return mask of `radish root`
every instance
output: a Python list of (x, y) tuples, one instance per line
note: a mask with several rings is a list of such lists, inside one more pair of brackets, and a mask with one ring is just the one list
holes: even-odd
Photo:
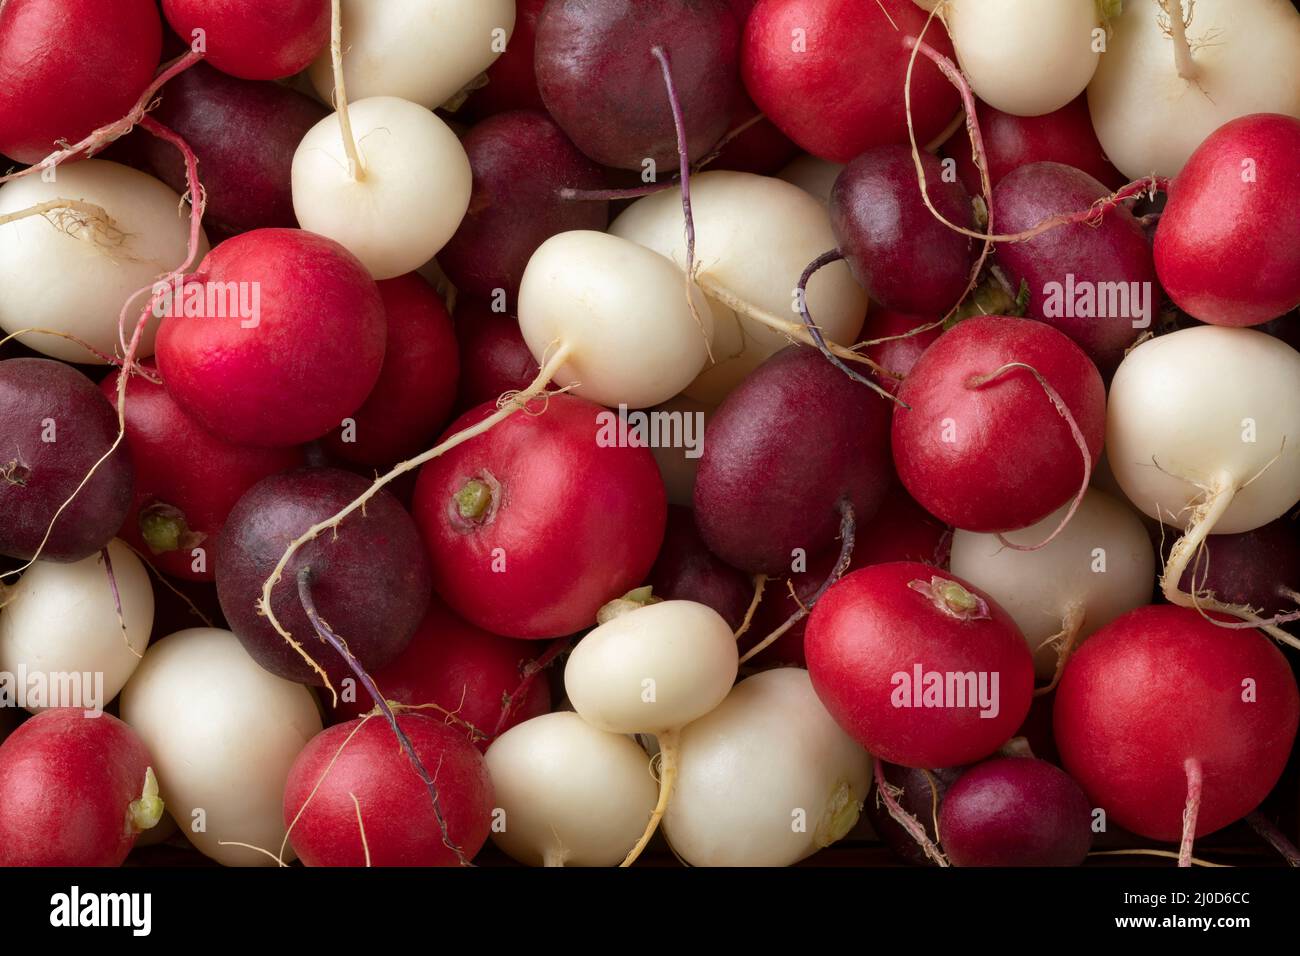
[[(882, 761), (877, 757), (874, 762), (874, 772), (877, 798), (886, 808), (891, 818), (901, 826), (923, 851), (927, 857), (941, 867), (949, 867), (950, 863), (939, 847), (929, 836), (920, 822), (900, 805), (895, 797), (903, 791), (889, 783), (884, 776)], [(937, 794), (932, 785), (932, 794)]]
[(759, 574), (754, 577), (754, 594), (741, 623), (734, 635), (737, 640), (747, 632), (752, 623), (753, 618), (761, 601), (768, 578), (766, 574)]
[(669, 803), (676, 780), (678, 769), (677, 751), (679, 739), (679, 730), (663, 731), (657, 735), (660, 751), (659, 796), (648, 823), (642, 835), (620, 865), (620, 867), (629, 867), (637, 860), (656, 831)]
[(362, 182), (365, 178), (365, 171), (351, 127), (342, 60), (341, 0), (332, 0), (331, 11), (331, 36), (330, 47), (334, 86), (334, 103), (339, 119), (343, 145), (348, 161), (348, 173), (354, 182)]
[(547, 668), (564, 652), (568, 649), (572, 641), (572, 637), (567, 635), (554, 640), (539, 657), (525, 664), (521, 680), (515, 689), (503, 699), (502, 709), (491, 735), (492, 740), (498, 737), (504, 732), (509, 722), (538, 676)]
[(1054, 674), (1048, 685), (1034, 690), (1034, 697), (1044, 696), (1055, 690), (1064, 674), (1065, 668), (1073, 651), (1085, 617), (1085, 608), (1081, 603), (1070, 603), (1063, 620), (1062, 629), (1046, 641), (1043, 646), (1055, 645), (1057, 649), (1057, 659)]
[(1200, 761), (1194, 758), (1188, 758), (1184, 765), (1188, 783), (1186, 804), (1183, 813), (1183, 828), (1178, 857), (1179, 868), (1191, 866), (1193, 844), (1202, 796), (1203, 774)]

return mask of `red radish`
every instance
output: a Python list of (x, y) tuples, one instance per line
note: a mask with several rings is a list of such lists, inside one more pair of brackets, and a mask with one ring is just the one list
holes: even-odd
[[(1203, 552), (1187, 567), (1178, 586), (1186, 593), (1211, 593), (1221, 602), (1254, 608), (1265, 618), (1294, 610), (1299, 600), (1296, 595), (1300, 590), (1300, 539), (1293, 521), (1282, 518), (1250, 531), (1236, 534), (1212, 534), (1206, 538)], [(1175, 532), (1166, 539), (1171, 545), (1178, 536)]]
[(1071, 661), (1057, 690), (1054, 711), (1055, 734), (1065, 768), (1117, 824), (1143, 836), (1164, 841), (1183, 840), (1184, 865), (1190, 864), (1191, 838), (1211, 833), (1245, 816), (1261, 802), (1279, 778), (1295, 740), (1300, 704), (1295, 678), (1281, 652), (1264, 637), (1251, 631), (1224, 628), (1192, 609), (1163, 605), (1136, 609), (1094, 635)]
[(162, 24), (153, 0), (9, 0), (0, 6), (0, 152), (19, 162), (36, 163), (60, 148), (60, 143), (77, 143), (97, 129), (116, 121), (130, 111), (153, 77), (161, 52)]
[(517, 319), (513, 315), (495, 311), (476, 301), (465, 299), (456, 303), (455, 327), (460, 353), (460, 370), (458, 407), (464, 409), (486, 402), (494, 402), (507, 392), (525, 389), (538, 374), (539, 367), (525, 341)]
[(805, 633), (805, 649), (814, 688), (833, 717), (860, 745), (884, 760), (910, 767), (944, 767), (970, 763), (992, 753), (1010, 738), (1029, 710), (1033, 688), (1033, 662), (1022, 635), (1008, 614), (973, 588), (931, 566), (911, 561), (874, 565), (852, 573), (830, 587), (814, 608)]
[(486, 85), (470, 92), (464, 111), (479, 118), (517, 109), (544, 110), (545, 106), (538, 89), (535, 68), (535, 42), (537, 23), (547, 0), (515, 0), (516, 16), (514, 29), (506, 49), (486, 71)]
[(450, 839), (471, 859), (487, 840), (492, 821), (493, 789), (482, 755), (466, 740), (465, 733), (434, 718), (411, 713), (396, 718), (425, 766), (436, 769), (440, 807), (436, 810), (425, 784), (393, 742), (391, 729), (379, 718), (366, 718), (332, 726), (311, 740), (291, 767), (284, 792), (284, 821), (294, 850), (306, 866), (454, 866), (459, 862), (454, 850), (444, 844), (437, 816), (444, 817)]
[[(372, 676), (387, 700), (414, 707), (431, 704), (437, 708), (424, 711), (428, 716), (441, 718), (447, 713), (455, 716), (447, 722), (456, 727), (466, 724), (483, 734), (474, 736), (479, 749), (485, 749), (503, 713), (503, 701), (521, 684), (522, 666), (536, 655), (536, 645), (497, 636), (459, 619), (435, 597), (406, 649), (388, 664), (373, 671)], [(502, 730), (550, 711), (551, 696), (546, 680), (536, 680), (530, 683), (522, 699), (514, 703)], [(362, 687), (351, 701), (346, 693), (332, 710), (336, 723), (351, 720), (373, 709), (376, 704)]]
[[(134, 498), (119, 535), (166, 573), (191, 580), (208, 581), (214, 580), (214, 546), (229, 513), (241, 496), (262, 478), (299, 466), (304, 460), (298, 448), (264, 449), (234, 445), (213, 436), (184, 412), (162, 385), (140, 377), (131, 381), (125, 410), (127, 446), (135, 463)], [(102, 381), (99, 388), (110, 401), (116, 401), (119, 372), (114, 372)]]
[(988, 532), (1012, 530), (1037, 522), (1075, 496), (1100, 455), (1105, 429), (1105, 392), (1099, 372), (1082, 350), (1062, 333), (1039, 322), (1000, 316), (980, 316), (967, 319), (939, 338), (920, 358), (898, 392), (902, 404), (894, 410), (892, 444), (899, 477), (909, 492), (929, 513), (958, 528)]
[(1252, 326), (1271, 320), (1300, 305), (1300, 135), (1300, 118), (1273, 113), (1255, 113), (1224, 124), (1199, 145), (1169, 188), (1168, 200), (1156, 231), (1155, 262), (1162, 285), (1175, 304), (1193, 317), (1215, 325)]
[(452, 323), (445, 305), (432, 286), (416, 273), (377, 283), (387, 319), (385, 358), (377, 383), (363, 405), (325, 439), (326, 448), (342, 459), (355, 464), (385, 467), (423, 450), (449, 418), (456, 395), (459, 370), (458, 348)]
[(162, 0), (163, 11), (170, 25), (185, 41), (198, 44), (200, 35), (206, 60), (221, 71), (247, 80), (270, 80), (291, 76), (307, 67), (329, 40), (329, 0), (278, 0), (273, 4), (252, 0)]
[(939, 819), (939, 835), (945, 852), (954, 866), (1008, 867), (1078, 866), (1083, 863), (1092, 844), (1092, 809), (1079, 785), (1060, 769), (1043, 760), (1017, 756), (988, 760), (964, 772), (946, 791)]
[[(933, 843), (937, 843), (938, 810), (942, 805), (946, 792), (962, 773), (961, 768), (920, 769), (903, 767), (882, 762), (880, 766), (881, 776), (891, 786), (900, 790), (895, 799), (900, 808), (916, 820), (924, 829), (926, 838)], [(877, 794), (872, 794), (864, 804), (864, 812), (876, 833), (896, 856), (913, 866), (931, 866), (937, 863), (892, 815)]]
[[(197, 273), (186, 280), (180, 300), (217, 298), (227, 318), (167, 315), (158, 331), (157, 358), (166, 386), (179, 405), (217, 436), (235, 443), (269, 447), (293, 445), (324, 435), (360, 406), (378, 379), (384, 358), (385, 326), (383, 303), (373, 280), (356, 258), (330, 239), (299, 230), (263, 228), (228, 240), (201, 262)], [(241, 309), (228, 309), (233, 290)]]
[[(905, 36), (920, 36), (927, 17), (908, 0), (764, 0), (749, 17), (744, 34), (742, 67), (745, 85), (752, 99), (777, 126), (804, 149), (819, 157), (844, 164), (871, 146), (906, 142), (908, 135), (902, 91), (910, 53), (903, 43)], [(958, 96), (936, 68), (924, 61), (916, 63), (911, 83), (912, 114), (918, 140), (925, 144), (940, 134), (960, 109)], [(925, 41), (950, 59), (955, 53), (940, 21), (935, 20), (924, 34)]]
[[(447, 452), (421, 469), (413, 510), (432, 561), (434, 586), (449, 606), (468, 621), (493, 633), (522, 638), (551, 638), (592, 626), (600, 606), (642, 583), (662, 542), (666, 511), (665, 493), (654, 459), (646, 448), (618, 442), (618, 415), (570, 395), (552, 395), (541, 415), (512, 415), (490, 431)], [(488, 403), (466, 413), (447, 430), (452, 434), (486, 418), (496, 407)]]
[(900, 377), (895, 378), (877, 373), (876, 380), (888, 391), (896, 393), (901, 379), (906, 377), (922, 354), (941, 334), (942, 328), (937, 326), (919, 332), (915, 331), (935, 324), (936, 319), (876, 307), (870, 311), (861, 336), (865, 340), (879, 343), (867, 347), (861, 351), (882, 368)]
[(0, 512), (6, 517), (0, 525), (0, 553), (26, 560), (39, 554), (44, 560), (77, 561), (94, 554), (114, 537), (130, 507), (134, 472), (129, 451), (121, 446), (96, 469), (95, 474), (79, 487), (96, 463), (110, 451), (118, 432), (113, 407), (84, 375), (68, 365), (44, 358), (15, 358), (0, 362), (0, 431), (5, 437), (0, 455)]
[(703, 604), (718, 612), (734, 631), (740, 627), (753, 596), (754, 586), (744, 573), (730, 566), (709, 551), (700, 537), (691, 510), (677, 505), (670, 505), (663, 543), (648, 579), (655, 597), (671, 600), (688, 600)]
[(122, 865), (140, 832), (155, 826), (164, 811), (145, 745), (128, 725), (108, 714), (90, 715), (74, 708), (59, 708), (34, 716), (12, 733), (0, 748), (0, 866), (116, 867)]

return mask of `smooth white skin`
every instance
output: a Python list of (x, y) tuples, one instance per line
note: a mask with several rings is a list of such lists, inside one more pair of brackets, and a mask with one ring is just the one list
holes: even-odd
[[(1074, 645), (1122, 614), (1149, 603), (1155, 578), (1155, 554), (1145, 526), (1128, 505), (1096, 489), (1090, 489), (1065, 529), (1045, 547), (1035, 551), (1019, 551), (1002, 546), (997, 535), (958, 530), (953, 533), (950, 570), (988, 594), (1014, 618), (1034, 656), (1038, 677), (1049, 678), (1055, 673), (1058, 651), (1043, 642), (1060, 632), (1073, 604), (1082, 610), (1083, 618)], [(1046, 539), (1062, 520), (1068, 505), (1034, 525), (1003, 535), (1012, 543), (1031, 546)]]
[(824, 205), (828, 205), (832, 188), (844, 165), (805, 154), (793, 160), (777, 174), (777, 178), (796, 185), (816, 198)]
[(817, 698), (805, 669), (782, 668), (763, 672), (739, 682), (721, 705), (683, 730), (679, 739), (679, 773), (675, 793), (661, 826), (676, 853), (693, 866), (788, 866), (805, 858), (849, 832), (869, 791), (873, 758), (838, 727)]
[[(349, 97), (397, 96), (431, 109), (441, 106), (483, 73), (503, 51), (500, 45), (513, 31), (516, 13), (514, 0), (342, 0), (342, 29), (344, 80)], [(332, 103), (333, 79), (329, 45), (308, 68), (312, 84), (323, 102)]]
[(552, 378), (559, 385), (576, 385), (573, 393), (602, 405), (647, 408), (676, 396), (694, 379), (707, 362), (707, 339), (713, 333), (709, 308), (698, 288), (690, 292), (701, 317), (698, 322), (688, 307), (685, 274), (665, 257), (627, 240), (599, 232), (581, 230), (561, 233), (545, 241), (532, 255), (522, 277), (518, 299), (518, 316), (525, 343), (542, 366), (561, 344), (570, 348), (569, 357)]
[(575, 711), (590, 725), (617, 734), (646, 733), (658, 734), (675, 730), (708, 713), (726, 697), (735, 680), (738, 666), (737, 644), (728, 623), (713, 609), (692, 601), (677, 600), (651, 604), (623, 614), (590, 631), (575, 647), (565, 667), (565, 687)]
[(303, 228), (338, 241), (361, 260), (376, 279), (391, 278), (417, 269), (431, 259), (455, 233), (467, 209), (473, 180), (469, 161), (457, 137), (447, 125), (429, 110), (398, 97), (382, 96), (351, 102), (349, 109), (353, 135), (364, 172), (357, 180), (350, 173), (338, 113), (328, 116), (308, 131), (296, 150), (292, 165), (292, 193), (296, 217)]
[(1128, 499), (1147, 515), (1185, 530), (1194, 505), (1203, 495), (1203, 487), (1219, 481), (1238, 490), (1212, 530), (1216, 533), (1243, 533), (1283, 516), (1300, 498), (1300, 353), (1273, 336), (1252, 329), (1198, 326), (1148, 340), (1127, 355), (1114, 377), (1109, 394), (1106, 443), (1111, 470)]
[(1048, 114), (1068, 104), (1085, 89), (1097, 69), (1100, 53), (1094, 51), (1093, 31), (1101, 26), (1095, 0), (950, 0), (942, 10), (961, 68), (977, 97), (995, 108), (1020, 117)]
[[(108, 548), (121, 605), (125, 634), (119, 622), (114, 596), (101, 553), (70, 564), (39, 560), (16, 582), (9, 602), (0, 611), (0, 672), (14, 673), (103, 674), (101, 707), (116, 697), (138, 666), (152, 630), (155, 606), (151, 581), (142, 561), (122, 542), (114, 538)], [(28, 710), (34, 713), (46, 708), (29, 706)]]
[(660, 470), (669, 502), (684, 507), (693, 507), (693, 493), (701, 455), (704, 449), (702, 424), (706, 424), (715, 410), (714, 406), (702, 403), (683, 395), (669, 400), (650, 410), (652, 414), (658, 412), (681, 417), (684, 436), (686, 427), (690, 428), (689, 436), (696, 444), (694, 448), (665, 444), (654, 446), (650, 449)]
[(1129, 0), (1121, 17), (1113, 21), (1113, 34), (1087, 94), (1090, 112), (1099, 141), (1112, 163), (1131, 180), (1154, 174), (1171, 177), (1178, 173), (1197, 146), (1213, 131), (1233, 118), (1256, 112), (1275, 112), (1300, 117), (1300, 14), (1288, 0), (1197, 0), (1187, 36), (1199, 74), (1194, 83), (1177, 75), (1173, 41), (1160, 24), (1163, 14), (1155, 0)]
[[(794, 298), (795, 286), (809, 261), (837, 246), (824, 205), (800, 188), (780, 179), (739, 172), (713, 171), (691, 177), (691, 198), (696, 237), (696, 262), (700, 279), (715, 281), (747, 303), (788, 321), (800, 322)], [(716, 405), (751, 371), (772, 354), (791, 343), (785, 334), (733, 311), (711, 297), (716, 325), (712, 345), (715, 364), (685, 391), (691, 398)], [(684, 222), (679, 191), (666, 190), (636, 201), (611, 224), (610, 232), (670, 257), (682, 271), (686, 268)], [(843, 345), (853, 344), (865, 318), (868, 298), (841, 261), (819, 271), (808, 284), (807, 301), (813, 318), (829, 339)]]
[[(221, 629), (199, 628), (180, 631), (152, 645), (121, 695), (121, 718), (138, 732), (149, 750), (165, 804), (188, 839), (207, 856), (227, 866), (274, 866), (274, 857), (241, 847), (220, 844), (223, 840), (244, 843), (278, 854), (284, 838), (283, 793), (290, 766), (308, 741), (323, 729), (312, 691), (266, 672), (246, 653), (233, 633)], [(206, 830), (197, 833), (192, 825), (197, 808), (204, 811)], [(291, 848), (285, 848), (285, 862), (295, 858)]]
[(658, 786), (648, 770), (648, 755), (628, 736), (609, 733), (590, 726), (573, 712), (557, 712), (537, 717), (511, 728), (490, 745), (485, 755), (495, 794), (496, 806), (504, 812), (504, 829), (492, 833), (493, 842), (512, 858), (527, 865), (617, 866), (640, 837), (658, 796)]
[[(41, 328), (75, 335), (106, 355), (119, 351), (119, 315), (129, 296), (182, 264), (186, 260), (189, 232), (189, 208), (180, 206), (180, 197), (161, 181), (129, 167), (103, 160), (86, 160), (57, 167), (57, 181), (46, 182), (34, 174), (0, 186), (0, 215), (12, 213), (55, 199), (80, 200), (100, 207), (110, 216), (112, 232), (96, 241), (93, 230), (57, 213), (48, 214), (55, 220), (35, 216), (0, 225), (0, 326), (6, 334), (25, 328)], [(21, 337), (21, 343), (50, 357), (82, 364), (104, 364), (78, 343), (52, 335), (28, 334)], [(136, 357), (150, 357), (159, 320), (150, 316)], [(136, 299), (128, 314), (126, 333), (128, 343), (149, 296), (147, 292)], [(193, 263), (196, 267), (209, 248), (205, 236)]]

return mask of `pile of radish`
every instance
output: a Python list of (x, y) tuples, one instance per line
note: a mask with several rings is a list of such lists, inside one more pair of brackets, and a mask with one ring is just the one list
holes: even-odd
[(1300, 0), (284, 0), (0, 0), (0, 865), (116, 866), (181, 851), (229, 866), (630, 866), (643, 857), (695, 866), (781, 866), (838, 859), (934, 866), (1079, 866), (1154, 855), (1170, 866), (1206, 865), (1233, 842), (1300, 866), (1300, 799), (1293, 778), (1300, 696)]

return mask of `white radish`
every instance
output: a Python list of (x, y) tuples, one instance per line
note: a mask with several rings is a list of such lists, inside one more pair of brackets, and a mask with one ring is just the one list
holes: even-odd
[[(121, 717), (141, 736), (149, 750), (166, 806), (187, 838), (205, 855), (225, 865), (273, 865), (285, 841), (283, 790), (291, 764), (309, 740), (323, 729), (316, 699), (307, 688), (272, 675), (250, 657), (231, 631), (199, 627), (178, 632), (153, 645), (121, 695)], [(292, 850), (286, 846), (284, 860), (292, 860)]]
[(1089, 108), (1099, 141), (1111, 162), (1127, 177), (1175, 176), (1198, 145), (1212, 132), (1233, 118), (1256, 112), (1275, 112), (1300, 117), (1300, 12), (1286, 0), (1129, 0), (1114, 25), (1108, 48), (1088, 89)]
[[(103, 160), (87, 160), (60, 166), (52, 182), (37, 176), (25, 176), (0, 187), (0, 325), (6, 334), (33, 327), (74, 336), (108, 356), (119, 350), (119, 315), (129, 296), (185, 262), (190, 225), (179, 196), (161, 181), (129, 167)], [(59, 336), (33, 333), (21, 336), (22, 344), (54, 358), (84, 364), (104, 364), (79, 343)], [(151, 356), (158, 318), (149, 319), (136, 357)], [(148, 295), (148, 289), (128, 313), (126, 332), (128, 341)], [(5, 217), (44, 205), (48, 211), (6, 222)], [(209, 247), (203, 237), (195, 261), (200, 261)]]
[(793, 160), (777, 174), (778, 178), (799, 187), (821, 201), (824, 205), (828, 205), (832, 188), (844, 165), (806, 154)]
[(693, 866), (789, 866), (846, 836), (853, 829), (870, 788), (872, 759), (827, 713), (814, 691), (807, 670), (781, 667), (741, 680), (719, 707), (687, 726), (680, 734), (677, 791), (663, 822), (666, 837), (676, 853)]
[(648, 771), (646, 754), (631, 737), (594, 728), (572, 711), (541, 715), (511, 728), (491, 744), (485, 755), (503, 825), (491, 833), (495, 844), (515, 860), (532, 866), (611, 866), (620, 863), (639, 838), (656, 803), (658, 787)]

